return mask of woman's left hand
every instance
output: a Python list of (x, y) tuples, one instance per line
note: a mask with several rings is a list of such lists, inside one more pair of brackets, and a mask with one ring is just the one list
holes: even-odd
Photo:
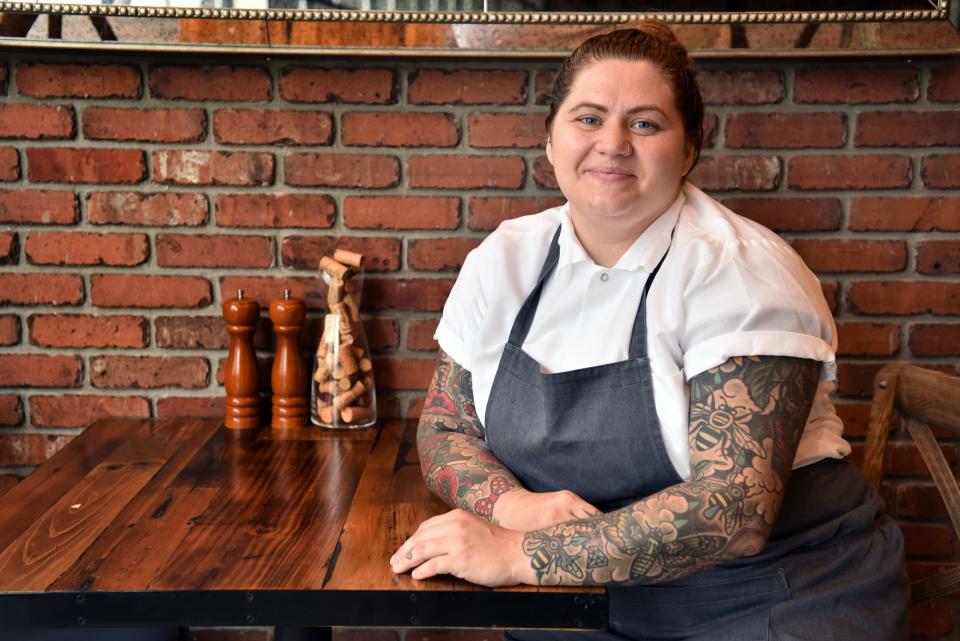
[(413, 535), (398, 550), (390, 559), (392, 569), (396, 574), (412, 570), (411, 577), (420, 580), (440, 574), (449, 574), (476, 584), (491, 587), (520, 584), (536, 578), (522, 549), (523, 532), (508, 530), (463, 510), (457, 509), (424, 521)]

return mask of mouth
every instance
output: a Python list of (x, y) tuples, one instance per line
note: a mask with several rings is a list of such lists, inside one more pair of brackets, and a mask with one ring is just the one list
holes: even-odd
[(585, 170), (584, 173), (594, 178), (606, 181), (617, 181), (629, 179), (634, 177), (633, 173), (625, 169), (617, 167), (593, 167)]

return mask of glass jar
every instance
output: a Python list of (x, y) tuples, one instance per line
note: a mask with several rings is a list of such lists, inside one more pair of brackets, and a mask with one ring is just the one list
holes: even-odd
[[(322, 332), (316, 352), (311, 382), (311, 422), (319, 426), (336, 429), (364, 428), (375, 424), (377, 418), (375, 385), (372, 360), (359, 312), (363, 280), (363, 265), (350, 266), (325, 257), (321, 262), (323, 277), (328, 287), (328, 312), (324, 318)], [(343, 258), (339, 249), (335, 256)]]

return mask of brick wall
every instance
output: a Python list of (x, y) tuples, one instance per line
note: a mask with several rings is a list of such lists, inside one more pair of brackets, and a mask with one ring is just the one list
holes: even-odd
[[(289, 287), (311, 310), (303, 348), (315, 345), (322, 300), (315, 264), (339, 242), (370, 257), (364, 300), (384, 416), (415, 416), (434, 364), (432, 330), (463, 258), (499, 221), (560, 202), (542, 147), (542, 121), (553, 61), (262, 61), (54, 57), (16, 53), (0, 65), (0, 480), (8, 487), (99, 416), (219, 415), (226, 341), (219, 305), (240, 287), (265, 305)], [(702, 62), (702, 83), (709, 106), (705, 152), (693, 180), (738, 211), (782, 233), (818, 274), (840, 327), (840, 380), (838, 406), (860, 457), (874, 372), (887, 360), (907, 360), (955, 373), (960, 365), (960, 64), (934, 59), (921, 60)], [(957, 558), (942, 504), (913, 447), (899, 441), (892, 446), (886, 493), (907, 534), (911, 573), (919, 577)], [(940, 602), (914, 610), (915, 634), (956, 639), (953, 603)], [(266, 372), (272, 337), (266, 320), (257, 335)], [(945, 440), (944, 451), (955, 464), (960, 441)], [(218, 632), (200, 631), (201, 638), (222, 638)]]

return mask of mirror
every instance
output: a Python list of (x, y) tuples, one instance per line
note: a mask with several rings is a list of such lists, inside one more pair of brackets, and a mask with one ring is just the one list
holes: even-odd
[(652, 16), (671, 22), (680, 37), (697, 56), (814, 55), (914, 55), (960, 53), (960, 34), (955, 27), (960, 0), (781, 0), (774, 2), (738, 0), (678, 0), (663, 4), (618, 0), (302, 0), (79, 0), (68, 5), (57, 2), (19, 3), (0, 1), (0, 46), (150, 49), (169, 51), (207, 49), (253, 54), (326, 55), (347, 53), (365, 55), (560, 55), (592, 34)]

